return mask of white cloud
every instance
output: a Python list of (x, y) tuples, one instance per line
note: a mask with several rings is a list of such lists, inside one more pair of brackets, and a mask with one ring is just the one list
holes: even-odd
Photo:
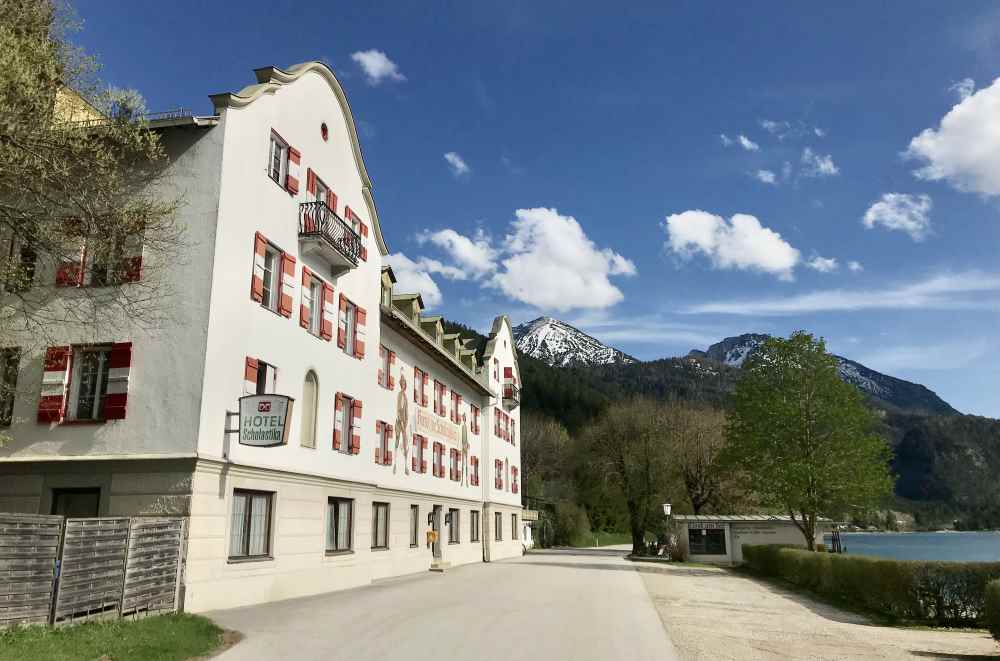
[(721, 142), (723, 146), (728, 147), (732, 145), (735, 142), (725, 134), (720, 134), (719, 137)]
[(461, 177), (471, 173), (471, 169), (461, 156), (457, 153), (452, 151), (444, 154), (444, 158), (450, 167), (454, 176)]
[(826, 131), (820, 128), (814, 126), (813, 131), (815, 136), (821, 138), (825, 137), (826, 135)]
[(915, 195), (895, 193), (887, 193), (878, 201), (872, 204), (863, 217), (863, 225), (870, 230), (879, 224), (887, 229), (903, 231), (909, 234), (914, 241), (922, 241), (930, 232), (931, 221), (929, 216), (932, 205), (932, 199), (927, 195)]
[(777, 179), (775, 173), (769, 170), (762, 169), (757, 171), (753, 174), (755, 178), (763, 183), (768, 184), (774, 185), (777, 183)]
[(804, 264), (811, 269), (823, 273), (829, 273), (837, 271), (839, 268), (839, 262), (834, 258), (825, 258), (815, 254), (814, 256)]
[(693, 305), (682, 311), (688, 314), (721, 314), (747, 316), (782, 316), (808, 313), (858, 311), (877, 309), (893, 310), (916, 309), (997, 309), (1000, 303), (997, 297), (989, 298), (985, 294), (1000, 294), (1000, 273), (994, 274), (972, 271), (963, 273), (938, 275), (920, 281), (874, 290), (845, 290), (841, 289), (823, 290), (792, 296), (724, 300)]
[(855, 260), (850, 260), (847, 265), (849, 270), (855, 273), (864, 271), (864, 266), (860, 262)]
[(813, 126), (801, 121), (797, 121), (793, 123), (786, 120), (780, 120), (760, 119), (759, 124), (763, 129), (780, 141), (790, 138), (804, 138), (809, 136), (813, 136), (821, 138), (826, 136), (826, 131), (821, 128)]
[(352, 60), (359, 65), (365, 75), (367, 81), (371, 86), (376, 86), (386, 80), (398, 82), (405, 81), (406, 77), (400, 73), (397, 65), (382, 51), (375, 49), (354, 52), (351, 56)]
[(992, 343), (983, 339), (963, 339), (959, 341), (949, 341), (924, 345), (901, 345), (893, 343), (889, 346), (870, 349), (856, 358), (859, 362), (884, 372), (897, 372), (905, 370), (926, 370), (939, 371), (964, 369), (976, 363), (992, 349)]
[(444, 250), (461, 269), (468, 272), (474, 277), (480, 277), (495, 270), (498, 252), (492, 247), (490, 237), (480, 230), (471, 238), (465, 236), (452, 229), (448, 228), (434, 232), (426, 231), (417, 236), (417, 241), (422, 244), (428, 242), (433, 244)]
[(960, 191), (978, 193), (988, 196), (1000, 195), (1000, 121), (1000, 78), (989, 86), (973, 93), (952, 108), (942, 119), (937, 129), (928, 128), (912, 139), (904, 156), (927, 163), (913, 173), (920, 180), (945, 181)]
[(791, 176), (793, 167), (791, 163), (785, 160), (782, 167), (782, 178), (787, 181)]
[(743, 149), (749, 151), (759, 151), (759, 145), (748, 138), (745, 135), (741, 134), (737, 138), (737, 140)]
[(762, 128), (771, 134), (782, 140), (791, 128), (790, 122), (785, 121), (781, 121), (762, 119), (759, 122)]
[(516, 218), (503, 244), (503, 257), (499, 262), (500, 268), (487, 283), (512, 298), (540, 309), (562, 312), (572, 309), (597, 309), (609, 307), (622, 300), (625, 295), (608, 279), (612, 276), (630, 276), (636, 274), (635, 264), (613, 250), (597, 248), (574, 217), (561, 215), (555, 208), (516, 209)]
[(949, 86), (948, 91), (953, 92), (957, 97), (960, 102), (964, 101), (974, 93), (975, 89), (975, 81), (971, 78), (968, 77), (956, 82)]
[(775, 275), (784, 280), (793, 280), (793, 271), (800, 259), (800, 252), (784, 240), (779, 233), (762, 226), (756, 217), (746, 214), (735, 214), (728, 223), (723, 217), (700, 210), (690, 210), (668, 216), (663, 225), (669, 236), (664, 248), (687, 260), (699, 252), (707, 257), (714, 268), (759, 271)]
[(392, 268), (397, 280), (397, 291), (411, 293), (419, 293), (422, 297), (425, 305), (429, 307), (439, 305), (443, 299), (440, 289), (431, 276), (426, 264), (413, 261), (401, 253), (395, 253), (387, 256), (385, 261)]
[(839, 169), (833, 161), (831, 155), (824, 155), (816, 154), (810, 147), (806, 147), (803, 151), (801, 159), (802, 167), (802, 175), (808, 177), (820, 177), (833, 176), (839, 174)]

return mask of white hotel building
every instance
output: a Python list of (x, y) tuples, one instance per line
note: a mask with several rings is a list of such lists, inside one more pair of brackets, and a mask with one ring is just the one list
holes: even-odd
[[(161, 265), (158, 270), (174, 290), (168, 324), (155, 332), (127, 323), (106, 337), (93, 338), (70, 329), (54, 346), (21, 353), (16, 369), (17, 389), (9, 431), (13, 440), (0, 450), (0, 511), (80, 516), (179, 515), (189, 520), (184, 585), (185, 610), (196, 612), (332, 591), (431, 568), (505, 558), (522, 553), (519, 484), (519, 372), (508, 318), (497, 316), (485, 349), (479, 351), (443, 330), (440, 317), (425, 315), (420, 296), (394, 290), (393, 272), (382, 262), (388, 252), (345, 91), (325, 64), (311, 62), (285, 69), (257, 69), (257, 83), (238, 92), (213, 95), (213, 116), (174, 116), (153, 122), (171, 158), (164, 187), (185, 199), (178, 215), (186, 232), (183, 263)], [(241, 444), (231, 429), (241, 396), (268, 393), (294, 398), (286, 442), (268, 447)], [(74, 287), (94, 286), (86, 260), (77, 270), (36, 268), (35, 282), (59, 282), (70, 296)], [(438, 543), (426, 543), (431, 527), (439, 532)]]

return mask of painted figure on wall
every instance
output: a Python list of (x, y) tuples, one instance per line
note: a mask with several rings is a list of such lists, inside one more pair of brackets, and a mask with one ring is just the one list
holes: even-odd
[(408, 420), (408, 399), (406, 395), (406, 376), (401, 368), (399, 381), (400, 387), (397, 399), (395, 450), (393, 454), (393, 473), (395, 474), (401, 456), (405, 474), (409, 476), (409, 463), (408, 452), (409, 448), (407, 428)]
[(461, 438), (462, 476), (462, 483), (465, 487), (469, 485), (468, 471), (468, 463), (470, 444), (468, 438), (468, 431), (466, 418), (466, 414), (462, 413)]

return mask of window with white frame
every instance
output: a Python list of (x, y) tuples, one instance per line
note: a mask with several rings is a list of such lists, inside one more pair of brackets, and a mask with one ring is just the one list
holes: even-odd
[(494, 537), (495, 541), (502, 541), (502, 513), (496, 511), (495, 515), (494, 528)]
[(386, 423), (382, 422), (378, 426), (378, 442), (380, 462), (384, 465), (390, 465), (390, 451), (392, 440), (392, 426)]
[(379, 385), (387, 388), (390, 380), (390, 371), (391, 367), (390, 360), (390, 350), (384, 346), (380, 346), (379, 361), (379, 370), (378, 375), (380, 378)]
[(287, 173), (288, 150), (288, 146), (277, 134), (272, 131), (270, 135), (270, 144), (268, 166), (268, 174), (271, 179), (280, 185), (284, 185), (284, 178)]
[(324, 299), (323, 282), (317, 278), (313, 277), (310, 281), (309, 288), (310, 305), (309, 312), (309, 332), (314, 335), (320, 335), (322, 327)]
[(511, 540), (518, 540), (518, 518), (517, 514), (513, 513), (511, 515)]
[(449, 544), (456, 544), (460, 543), (460, 511), (453, 508), (449, 510)]
[(342, 414), (340, 417), (340, 437), (342, 440), (340, 446), (339, 451), (346, 454), (352, 454), (351, 447), (351, 442), (353, 431), (353, 407), (354, 399), (346, 395), (340, 394), (341, 400)]
[(353, 547), (352, 543), (353, 509), (354, 501), (349, 499), (330, 497), (327, 506), (327, 521), (326, 552), (331, 553), (350, 552)]
[(445, 408), (444, 401), (445, 392), (446, 388), (445, 385), (435, 380), (434, 385), (434, 410), (436, 414), (442, 416)]
[(326, 204), (329, 188), (317, 177), (315, 177), (315, 186), (314, 201)]
[(263, 287), (261, 305), (269, 310), (276, 311), (280, 297), (281, 271), (281, 257), (279, 252), (269, 244), (265, 248), (263, 270)]
[(276, 383), (276, 367), (263, 361), (258, 361), (256, 381), (256, 390), (255, 394), (259, 395), (266, 394), (274, 394)]
[(410, 520), (409, 524), (410, 544), (411, 547), (417, 547), (419, 544), (419, 505), (414, 504), (410, 506)]
[(345, 300), (344, 320), (345, 330), (344, 328), (345, 335), (344, 352), (351, 356), (355, 356), (355, 341), (356, 331), (357, 309), (354, 303)]
[(415, 434), (413, 436), (413, 445), (412, 450), (415, 461), (415, 470), (418, 472), (423, 472), (424, 452), (423, 436)]
[(480, 512), (477, 510), (470, 510), (470, 542), (480, 542)]
[(229, 558), (236, 559), (266, 558), (270, 556), (270, 533), (273, 493), (238, 489), (233, 491), (233, 499), (231, 517)]
[(371, 548), (376, 549), (388, 549), (389, 517), (389, 504), (382, 502), (374, 502), (372, 516), (372, 541)]
[(98, 421), (104, 419), (104, 403), (107, 392), (111, 345), (91, 346), (74, 347), (71, 377), (70, 396), (67, 416), (68, 420), (91, 420)]

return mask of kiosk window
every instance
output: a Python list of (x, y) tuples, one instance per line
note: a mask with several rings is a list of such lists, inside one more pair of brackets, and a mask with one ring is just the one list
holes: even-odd
[(689, 529), (688, 534), (689, 540), (689, 552), (693, 555), (726, 555), (725, 531), (722, 529)]

